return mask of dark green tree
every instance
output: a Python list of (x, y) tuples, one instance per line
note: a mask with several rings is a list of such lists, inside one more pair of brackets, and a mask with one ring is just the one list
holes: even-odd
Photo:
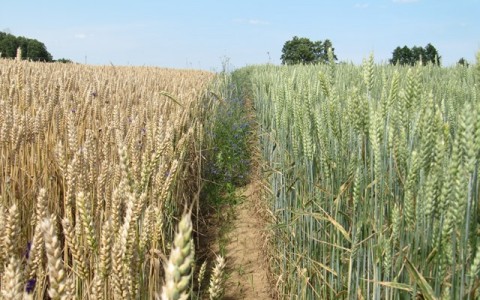
[(294, 36), (293, 38), (285, 43), (282, 49), (282, 54), (281, 56), (282, 64), (290, 65), (297, 64), (306, 64), (323, 63), (328, 62), (328, 49), (331, 48), (334, 55), (334, 59), (337, 60), (337, 58), (334, 53), (334, 49), (331, 41), (327, 39), (324, 41), (319, 41), (313, 42), (307, 38)]
[(410, 65), (414, 65), (416, 63), (420, 61), (424, 64), (426, 63), (426, 54), (424, 48), (415, 46), (414, 45), (411, 49)]
[(22, 58), (31, 60), (36, 61), (52, 62), (52, 56), (47, 50), (45, 45), (38, 40), (21, 37), (17, 37), (8, 33), (0, 32), (0, 52), (2, 53), (2, 57), (12, 58), (16, 58), (17, 49), (19, 46), (22, 50)]
[(408, 46), (400, 47), (395, 48), (392, 54), (392, 59), (390, 59), (390, 64), (411, 65), (415, 65), (416, 63), (421, 61), (424, 65), (428, 63), (431, 63), (436, 65), (440, 65), (440, 56), (438, 52), (434, 46), (429, 43), (425, 48), (415, 46), (410, 49)]
[(413, 64), (412, 61), (412, 50), (406, 46), (402, 47), (397, 47), (393, 52), (392, 59), (390, 59), (390, 63), (392, 64), (409, 65)]
[(17, 49), (20, 46), (15, 36), (9, 34), (5, 34), (5, 35), (0, 36), (0, 52), (2, 53), (2, 57), (11, 58), (15, 58)]
[(30, 39), (29, 39), (26, 44), (26, 58), (28, 58), (34, 61), (45, 61), (49, 62), (52, 61), (52, 57), (50, 53), (47, 50), (44, 44), (36, 40)]
[(435, 65), (440, 65), (440, 61), (441, 57), (438, 52), (436, 48), (431, 44), (430, 43), (424, 48), (425, 54), (426, 63), (430, 62)]
[(468, 61), (464, 58), (462, 56), (462, 59), (461, 57), (457, 63), (458, 65), (462, 65), (463, 66), (468, 67), (469, 65)]
[(64, 63), (73, 63), (73, 61), (69, 59), (64, 58), (60, 58), (60, 59), (55, 60), (55, 62)]

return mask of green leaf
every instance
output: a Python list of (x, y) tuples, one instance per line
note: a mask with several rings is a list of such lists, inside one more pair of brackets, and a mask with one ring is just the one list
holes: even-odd
[(161, 91), (160, 94), (161, 95), (162, 95), (168, 98), (178, 105), (182, 107), (183, 109), (183, 105), (174, 97), (170, 94), (165, 91)]
[(406, 266), (408, 271), (415, 281), (419, 286), (425, 299), (430, 300), (438, 300), (435, 296), (432, 288), (426, 280), (413, 265), (407, 258), (405, 258)]
[(378, 282), (375, 282), (378, 284), (386, 287), (391, 288), (402, 290), (409, 292), (413, 292), (413, 288), (410, 285), (396, 282), (389, 282), (382, 281)]

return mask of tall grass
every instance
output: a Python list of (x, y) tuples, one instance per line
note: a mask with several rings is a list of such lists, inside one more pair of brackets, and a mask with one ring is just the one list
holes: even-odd
[(444, 68), (433, 66), (398, 67), (375, 65), (371, 56), (361, 67), (345, 64), (335, 65), (275, 67), (270, 65), (245, 68), (241, 71), (249, 73), (257, 117), (260, 128), (259, 137), (267, 167), (263, 170), (269, 180), (269, 201), (274, 220), (271, 243), (274, 250), (272, 264), (281, 298), (299, 299), (408, 299), (420, 295), (428, 299), (473, 299), (479, 296), (479, 196), (478, 161), (480, 153), (480, 109), (478, 81), (473, 68), (462, 67)]
[(247, 77), (238, 78), (236, 72), (230, 73), (226, 69), (220, 73), (211, 90), (212, 101), (210, 116), (204, 121), (205, 141), (205, 151), (206, 163), (203, 169), (203, 177), (206, 181), (203, 191), (204, 196), (211, 206), (219, 208), (224, 204), (232, 204), (237, 201), (238, 197), (235, 193), (235, 188), (244, 185), (248, 182), (251, 165), (249, 137), (251, 133), (251, 121), (248, 115), (245, 100), (245, 96), (239, 82)]

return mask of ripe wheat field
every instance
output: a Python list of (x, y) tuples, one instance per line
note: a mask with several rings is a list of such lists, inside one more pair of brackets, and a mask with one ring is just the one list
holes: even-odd
[[(198, 210), (201, 166), (200, 151), (202, 147), (202, 119), (209, 109), (204, 93), (215, 74), (201, 71), (172, 70), (144, 67), (99, 67), (68, 64), (48, 64), (0, 59), (0, 267), (2, 295), (4, 299), (44, 299), (47, 295), (53, 299), (149, 299), (155, 297), (172, 299), (170, 294), (184, 294), (187, 286), (185, 280), (191, 272), (195, 247), (191, 239), (193, 226), (190, 215)], [(182, 253), (171, 259), (183, 260), (167, 262), (167, 256), (179, 249)], [(182, 215), (179, 237), (175, 238), (175, 229)], [(171, 275), (169, 267), (173, 264), (176, 268)]]

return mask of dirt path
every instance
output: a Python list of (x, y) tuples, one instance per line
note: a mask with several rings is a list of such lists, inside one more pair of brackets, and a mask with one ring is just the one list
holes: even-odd
[(256, 208), (255, 201), (259, 201), (259, 186), (254, 181), (246, 186), (243, 190), (242, 194), (244, 201), (235, 208), (235, 217), (232, 230), (228, 232), (226, 249), (227, 257), (226, 259), (229, 273), (229, 277), (226, 283), (225, 290), (226, 291), (224, 299), (273, 299), (270, 295), (271, 290), (267, 276), (267, 264), (265, 256), (263, 252), (265, 240), (264, 236), (265, 228), (265, 223), (256, 212)]

